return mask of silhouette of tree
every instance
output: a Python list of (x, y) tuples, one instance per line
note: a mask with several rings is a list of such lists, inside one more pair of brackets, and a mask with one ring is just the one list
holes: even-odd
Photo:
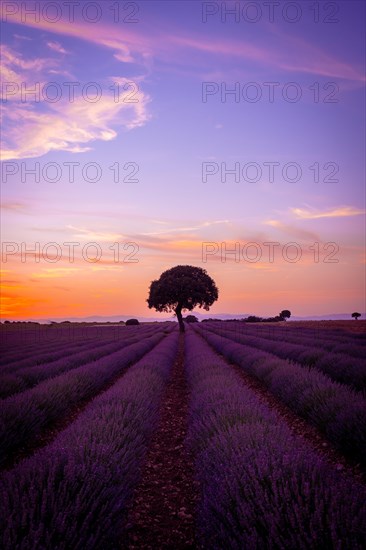
[(357, 320), (359, 316), (360, 318), (361, 316), (361, 314), (357, 312), (353, 312), (351, 315), (352, 318), (356, 318), (354, 319)]
[(195, 323), (199, 322), (197, 317), (193, 315), (189, 315), (185, 317), (184, 320), (187, 323)]
[(291, 314), (292, 313), (288, 310), (282, 310), (279, 315), (279, 316), (282, 320), (286, 320), (286, 318), (290, 318)]
[(126, 320), (125, 324), (126, 326), (130, 326), (139, 325), (140, 324), (138, 320), (138, 319), (133, 318), (131, 319)]
[(160, 312), (169, 312), (174, 311), (179, 322), (180, 332), (185, 331), (182, 315), (183, 310), (191, 311), (197, 306), (206, 310), (218, 299), (218, 290), (213, 280), (204, 269), (197, 267), (186, 265), (179, 265), (162, 273), (159, 279), (151, 282), (147, 303), (149, 308), (154, 308)]

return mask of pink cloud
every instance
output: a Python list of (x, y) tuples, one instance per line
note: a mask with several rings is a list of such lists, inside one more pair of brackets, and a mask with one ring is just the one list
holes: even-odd
[(168, 40), (172, 43), (184, 48), (188, 48), (217, 55), (237, 57), (255, 61), (267, 66), (273, 66), (289, 72), (300, 72), (325, 76), (365, 82), (366, 78), (362, 70), (353, 67), (347, 63), (340, 61), (301, 39), (287, 35), (280, 38), (282, 43), (276, 50), (271, 43), (268, 47), (262, 46), (257, 46), (245, 41), (211, 40), (206, 38), (171, 35)]
[(42, 18), (38, 22), (30, 20), (25, 21), (22, 17), (21, 10), (17, 11), (19, 12), (7, 16), (8, 21), (19, 24), (49, 31), (49, 32), (73, 37), (95, 43), (116, 51), (116, 56), (125, 62), (130, 62), (138, 60), (130, 53), (148, 54), (150, 47), (150, 40), (143, 35), (129, 30), (125, 26), (122, 33), (119, 25), (107, 25), (100, 23), (97, 25), (92, 25), (82, 22), (75, 21), (71, 24), (65, 20), (61, 20), (56, 23), (50, 22)]
[[(362, 68), (353, 67), (348, 63), (339, 60), (299, 37), (284, 33), (273, 26), (268, 26), (268, 32), (272, 32), (272, 37), (277, 38), (277, 47), (273, 45), (273, 40), (269, 42), (267, 47), (261, 43), (257, 44), (242, 40), (219, 40), (215, 38), (211, 39), (200, 35), (172, 33), (170, 26), (168, 34), (164, 27), (156, 27), (148, 32), (140, 26), (138, 31), (124, 28), (122, 34), (118, 25), (98, 23), (91, 33), (90, 24), (75, 21), (71, 24), (66, 21), (60, 21), (55, 24), (42, 20), (38, 22), (30, 21), (23, 22), (20, 12), (7, 17), (9, 21), (42, 29), (55, 33), (82, 39), (115, 50), (115, 58), (124, 62), (139, 62), (146, 66), (153, 54), (165, 60), (173, 60), (177, 63), (177, 52), (188, 49), (213, 55), (232, 56), (259, 62), (265, 66), (272, 66), (290, 72), (300, 72), (356, 81), (365, 82), (366, 78)], [(189, 65), (196, 62), (190, 53), (183, 52), (185, 58), (179, 62), (184, 65), (188, 59)]]

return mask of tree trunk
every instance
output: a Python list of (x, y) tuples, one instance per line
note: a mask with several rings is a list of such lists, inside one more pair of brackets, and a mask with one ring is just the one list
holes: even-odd
[(181, 333), (183, 333), (185, 332), (185, 328), (184, 323), (182, 316), (182, 306), (178, 304), (178, 305), (175, 310), (176, 315), (178, 320), (179, 325), (179, 329)]

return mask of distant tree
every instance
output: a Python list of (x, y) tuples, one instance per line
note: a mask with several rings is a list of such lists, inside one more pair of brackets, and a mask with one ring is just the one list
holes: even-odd
[(193, 315), (189, 315), (184, 318), (184, 320), (185, 322), (190, 323), (195, 323), (199, 322), (197, 317)]
[(134, 318), (130, 319), (128, 319), (125, 323), (126, 326), (131, 326), (138, 325), (140, 324), (138, 320)]
[(356, 321), (360, 316), (361, 318), (361, 314), (357, 312), (353, 312), (351, 315), (352, 318), (355, 318)]
[(206, 310), (218, 299), (218, 290), (213, 280), (204, 269), (197, 267), (186, 265), (179, 265), (162, 273), (159, 279), (151, 282), (147, 301), (149, 309), (154, 308), (160, 312), (169, 312), (174, 311), (177, 317), (181, 333), (185, 331), (182, 315), (182, 311), (186, 310), (191, 311), (197, 306)]
[(279, 315), (279, 317), (282, 319), (280, 320), (285, 320), (291, 316), (291, 312), (288, 310), (282, 310)]
[(250, 323), (261, 322), (263, 319), (260, 317), (254, 315), (250, 315), (252, 316), (248, 316), (245, 320), (244, 318), (245, 321)]

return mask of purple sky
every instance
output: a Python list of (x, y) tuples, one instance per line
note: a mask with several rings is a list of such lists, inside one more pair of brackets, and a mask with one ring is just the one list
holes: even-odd
[[(46, 2), (37, 3), (36, 16), (27, 12), (35, 2), (2, 2), (2, 214), (4, 318), (16, 318), (129, 313), (151, 316), (145, 302), (150, 281), (157, 278), (163, 270), (181, 263), (205, 267), (219, 286), (220, 296), (212, 311), (276, 314), (279, 308), (290, 309), (295, 315), (364, 311), (365, 147), (365, 2), (282, 2), (274, 8), (273, 22), (266, 2), (105, 2), (79, 2), (72, 22), (65, 5), (45, 9)], [(68, 242), (76, 242), (74, 263), (69, 256)], [(121, 243), (120, 262), (113, 256), (117, 242)], [(38, 253), (22, 255), (21, 243)], [(270, 262), (268, 242), (277, 243)], [(224, 11), (239, 6), (236, 18)], [(86, 252), (84, 246), (93, 241), (98, 247)], [(74, 181), (70, 181), (70, 163), (74, 163)], [(39, 181), (27, 170), (39, 170)], [(97, 249), (101, 258), (89, 261)], [(252, 259), (258, 251), (262, 254), (256, 263)], [(53, 262), (53, 255), (61, 251), (61, 257)], [(226, 252), (236, 247), (237, 255)], [(290, 261), (301, 252), (299, 261)]]

